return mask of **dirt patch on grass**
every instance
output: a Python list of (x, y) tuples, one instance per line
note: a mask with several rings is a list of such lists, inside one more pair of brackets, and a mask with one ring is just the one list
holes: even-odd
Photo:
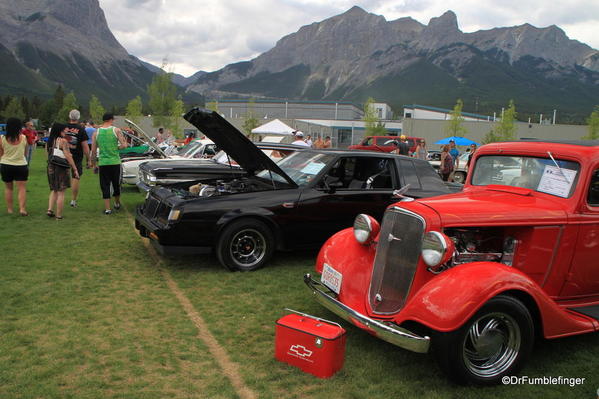
[[(222, 370), (224, 374), (229, 380), (239, 396), (244, 399), (253, 399), (257, 398), (256, 393), (247, 386), (244, 382), (239, 371), (238, 365), (230, 359), (226, 351), (218, 342), (209, 330), (206, 323), (196, 310), (191, 302), (173, 279), (168, 271), (162, 267), (162, 259), (151, 245), (148, 239), (142, 239), (145, 247), (156, 262), (156, 265), (160, 271), (169, 288), (175, 295), (189, 318), (194, 324), (198, 331), (198, 336), (208, 348), (210, 352)], [(125, 207), (126, 212), (132, 223), (134, 225), (131, 214)]]

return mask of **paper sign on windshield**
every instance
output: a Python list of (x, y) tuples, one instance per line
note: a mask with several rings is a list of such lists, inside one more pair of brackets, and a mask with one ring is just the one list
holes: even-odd
[(319, 173), (325, 166), (325, 164), (324, 163), (316, 162), (311, 162), (301, 170), (302, 173), (311, 175), (315, 175)]
[(537, 190), (538, 191), (566, 198), (568, 197), (577, 172), (574, 170), (561, 168), (561, 172), (557, 166), (546, 165)]

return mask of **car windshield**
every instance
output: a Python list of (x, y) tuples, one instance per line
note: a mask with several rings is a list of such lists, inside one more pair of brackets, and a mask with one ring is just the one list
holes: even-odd
[(556, 159), (555, 163), (548, 155), (548, 158), (516, 156), (503, 156), (492, 155), (478, 157), (472, 177), (472, 185), (480, 186), (494, 184), (525, 188), (565, 198), (570, 197), (574, 191), (579, 172), (580, 165), (575, 162)]
[[(297, 151), (276, 163), (299, 187), (309, 184), (331, 161), (335, 159), (335, 156), (331, 154), (316, 153), (309, 151)], [(266, 169), (257, 174), (258, 177), (270, 179), (270, 172)], [(285, 183), (285, 179), (277, 175), (273, 174), (273, 179)]]
[[(273, 149), (261, 148), (261, 151), (270, 158), (276, 163), (281, 159), (296, 151), (293, 149)], [(239, 166), (237, 162), (232, 158), (229, 157), (225, 151), (221, 150), (212, 158), (215, 162), (226, 165)]]
[(181, 156), (186, 158), (190, 158), (194, 153), (200, 149), (203, 145), (201, 142), (197, 141), (192, 141), (192, 142), (185, 146), (180, 149), (177, 153), (178, 156)]

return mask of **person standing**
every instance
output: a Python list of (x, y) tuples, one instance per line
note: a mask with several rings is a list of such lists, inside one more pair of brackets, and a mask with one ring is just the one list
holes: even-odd
[(466, 168), (467, 169), (469, 168), (473, 154), (474, 154), (477, 148), (477, 145), (473, 143), (470, 145), (470, 149), (467, 161)]
[(323, 150), (325, 148), (331, 148), (332, 146), (331, 137), (326, 135), (325, 140), (322, 146)]
[(28, 216), (26, 209), (26, 183), (28, 179), (28, 166), (26, 158), (26, 154), (27, 138), (21, 132), (22, 124), (21, 120), (12, 117), (7, 119), (6, 128), (6, 134), (0, 137), (0, 174), (2, 179), (5, 184), (5, 199), (8, 213), (13, 215), (13, 196), (14, 182), (16, 182), (18, 192), (19, 212), (21, 216)]
[(295, 131), (294, 133), (295, 137), (295, 141), (292, 142), (292, 144), (297, 145), (308, 147), (310, 146), (304, 141), (303, 136), (303, 132), (299, 131)]
[(26, 156), (27, 164), (29, 165), (31, 161), (34, 148), (35, 148), (37, 139), (37, 132), (34, 127), (32, 121), (27, 121), (21, 133), (24, 134), (27, 140)]
[(314, 142), (313, 147), (313, 148), (318, 149), (324, 148), (323, 147), (324, 143), (321, 137), (319, 135)]
[(452, 138), (449, 143), (449, 152), (453, 159), (454, 163), (454, 169), (458, 168), (459, 166), (459, 157), (460, 153), (456, 146), (455, 142)]
[(163, 128), (159, 128), (155, 138), (157, 144), (161, 144), (164, 140), (164, 130)]
[[(88, 121), (86, 124), (85, 129), (88, 139), (88, 146), (91, 150), (91, 139), (96, 130), (96, 127), (94, 122), (92, 121)], [(87, 159), (89, 160), (91, 157)]]
[(88, 136), (85, 129), (79, 121), (80, 117), (80, 112), (74, 109), (69, 112), (69, 122), (65, 131), (67, 140), (69, 141), (69, 146), (70, 152), (77, 168), (77, 178), (73, 172), (72, 175), (72, 199), (70, 202), (70, 207), (76, 207), (80, 184), (80, 179), (83, 173), (83, 167), (82, 163), (84, 154), (87, 160), (87, 167), (90, 168), (90, 152), (88, 142)]
[(426, 145), (425, 140), (420, 140), (418, 143), (414, 152), (414, 157), (418, 159), (427, 160), (428, 156), (428, 152), (426, 148)]
[[(108, 113), (103, 115), (103, 123), (97, 130), (92, 139), (92, 153), (94, 166), (99, 165), (99, 174), (100, 186), (105, 207), (104, 214), (109, 215), (112, 213), (110, 201), (111, 193), (111, 187), (114, 200), (114, 209), (119, 210), (121, 206), (120, 199), (121, 167), (121, 162), (118, 150), (121, 148), (126, 148), (127, 144), (119, 128), (113, 126), (114, 118), (113, 114)], [(95, 158), (98, 149), (99, 151), (97, 162)]]
[(398, 153), (401, 155), (409, 155), (409, 148), (406, 137), (405, 135), (401, 135), (400, 138), (400, 140), (398, 144)]
[(439, 170), (443, 181), (450, 181), (449, 179), (454, 169), (454, 162), (452, 157), (450, 153), (450, 146), (445, 144), (442, 148), (440, 167)]
[(306, 144), (309, 144), (307, 145), (311, 147), (313, 146), (313, 142), (311, 138), (311, 135), (307, 135), (306, 140), (305, 139)]
[[(48, 180), (50, 191), (47, 214), (50, 217), (54, 217), (58, 220), (63, 219), (64, 197), (65, 192), (71, 185), (71, 179), (69, 170), (72, 170), (73, 180), (79, 179), (78, 170), (76, 163), (71, 153), (70, 148), (69, 137), (67, 133), (69, 126), (58, 123), (54, 123), (51, 130), (46, 149), (47, 149), (49, 159), (47, 169)], [(57, 156), (66, 160), (69, 165), (59, 165), (52, 162), (50, 157)]]

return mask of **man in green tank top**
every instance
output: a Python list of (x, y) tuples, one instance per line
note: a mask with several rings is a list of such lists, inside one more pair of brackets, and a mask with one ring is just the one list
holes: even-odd
[(110, 201), (111, 193), (111, 187), (114, 198), (114, 209), (117, 210), (121, 208), (120, 199), (121, 163), (118, 148), (125, 148), (127, 144), (119, 128), (113, 126), (114, 118), (113, 114), (108, 113), (103, 115), (103, 123), (94, 134), (92, 140), (92, 164), (99, 167), (99, 174), (100, 186), (105, 207), (104, 214), (108, 215), (112, 213)]

